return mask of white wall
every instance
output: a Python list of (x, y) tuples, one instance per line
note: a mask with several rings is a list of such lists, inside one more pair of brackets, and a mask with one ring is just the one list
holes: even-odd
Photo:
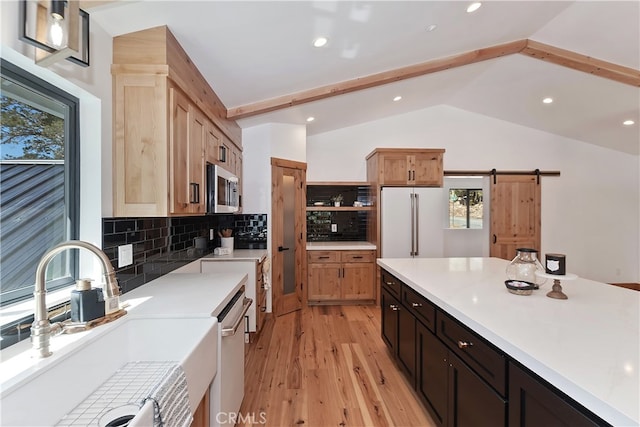
[(0, 53), (1, 57), (78, 98), (80, 102), (80, 137), (81, 141), (80, 154), (81, 171), (80, 206), (81, 211), (80, 238), (93, 243), (100, 247), (102, 240), (101, 215), (110, 215), (112, 210), (111, 197), (111, 83), (110, 69), (112, 46), (112, 39), (97, 25), (91, 22), (90, 67), (85, 68), (64, 60), (46, 68), (34, 64), (35, 47), (18, 40), (19, 8), (19, 1), (0, 1)]
[[(271, 248), (271, 234), (272, 226), (271, 203), (272, 195), (271, 176), (271, 157), (302, 162), (306, 162), (306, 127), (302, 125), (294, 125), (273, 123), (245, 129), (242, 130), (243, 152), (243, 213), (266, 213), (268, 234), (267, 248)], [(267, 294), (267, 312), (271, 312), (273, 308), (270, 289)]]
[(638, 157), (517, 125), (447, 106), (438, 106), (432, 108), (308, 137), (307, 142), (308, 181), (366, 181), (366, 157), (375, 147), (404, 147), (445, 148), (444, 163), (445, 170), (489, 170), (493, 168), (505, 170), (559, 170), (561, 177), (542, 177), (542, 253), (557, 252), (567, 254), (567, 270), (590, 279), (607, 282), (636, 282), (640, 280), (639, 252), (640, 220), (640, 164)]

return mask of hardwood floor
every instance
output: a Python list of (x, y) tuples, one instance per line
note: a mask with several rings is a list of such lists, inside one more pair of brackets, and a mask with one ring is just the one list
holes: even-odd
[(256, 341), (248, 346), (245, 369), (245, 394), (240, 413), (239, 426), (254, 426), (260, 424), (270, 426), (286, 426), (303, 425), (312, 427), (337, 426), (435, 426), (427, 412), (417, 401), (417, 397), (394, 363), (380, 336), (380, 309), (376, 306), (314, 306), (276, 318), (270, 316)]

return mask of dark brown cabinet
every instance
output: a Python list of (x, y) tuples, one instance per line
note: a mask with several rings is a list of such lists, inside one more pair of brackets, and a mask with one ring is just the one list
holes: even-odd
[(398, 314), (399, 304), (398, 300), (394, 297), (384, 288), (381, 291), (381, 310), (382, 332), (382, 337), (394, 358), (397, 354), (398, 328)]
[(394, 290), (383, 285), (381, 292), (382, 336), (390, 351), (407, 378), (413, 384), (415, 384), (416, 354), (416, 322), (415, 317), (390, 293)]
[(414, 316), (408, 311), (406, 307), (401, 304), (398, 310), (398, 348), (397, 359), (406, 377), (413, 386), (415, 386), (416, 358), (416, 321)]
[(416, 338), (417, 344), (417, 362), (416, 391), (435, 421), (441, 426), (453, 427), (478, 426), (506, 426), (507, 401), (490, 386), (425, 326), (418, 321)]
[(509, 427), (563, 426), (569, 426), (573, 427), (607, 425), (601, 420), (592, 419), (565, 400), (554, 391), (528, 373), (511, 362), (509, 368)]
[(464, 362), (449, 351), (448, 358), (449, 362), (448, 377), (448, 404), (447, 427), (492, 427), (505, 426), (507, 417), (507, 401), (494, 390)]
[[(489, 379), (496, 377), (504, 383), (506, 367), (504, 356), (485, 346), (481, 339), (462, 327), (452, 319), (442, 313), (428, 300), (383, 270), (381, 274), (382, 322), (382, 335), (398, 365), (415, 389), (434, 419), (442, 426), (506, 426), (506, 399), (488, 383), (486, 379), (474, 371), (490, 372)], [(470, 360), (477, 366), (473, 369), (456, 355), (449, 342), (464, 346), (465, 342), (472, 348)], [(486, 361), (490, 364), (486, 367), (481, 364)], [(505, 392), (503, 383), (501, 393)], [(479, 356), (476, 360), (476, 351)]]
[(506, 396), (506, 380), (507, 360), (504, 354), (502, 353), (472, 331), (467, 328), (442, 311), (437, 311), (437, 330), (436, 334), (453, 352), (476, 372), (489, 384), (501, 394)]
[(425, 326), (418, 321), (416, 333), (417, 349), (417, 355), (416, 390), (423, 403), (434, 419), (441, 426), (447, 426), (447, 403), (448, 397), (447, 393), (448, 385), (448, 348)]
[(425, 407), (439, 426), (448, 427), (487, 426), (492, 427), (583, 426), (608, 425), (588, 410), (566, 396), (547, 383), (521, 367), (499, 349), (385, 270), (381, 270), (382, 335), (398, 366), (415, 389)]

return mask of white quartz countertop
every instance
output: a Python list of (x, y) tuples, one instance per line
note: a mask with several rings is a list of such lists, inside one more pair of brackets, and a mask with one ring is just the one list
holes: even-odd
[(218, 314), (247, 280), (247, 275), (238, 273), (222, 274), (178, 273), (170, 273), (154, 280), (121, 296), (121, 301), (130, 304), (127, 310), (131, 315), (155, 316), (177, 315), (195, 317), (205, 317), (214, 316)]
[(376, 245), (368, 242), (352, 241), (348, 241), (346, 242), (307, 242), (306, 249), (309, 250), (375, 250), (377, 249)]
[(509, 293), (504, 284), (507, 261), (495, 258), (387, 259), (378, 259), (378, 264), (467, 326), (606, 421), (616, 426), (636, 426), (640, 424), (640, 344), (639, 339), (640, 317), (640, 292), (579, 278), (561, 283), (568, 300), (561, 300), (545, 297), (552, 284), (550, 279), (530, 296), (520, 296)]
[(263, 260), (267, 255), (267, 249), (235, 249), (231, 254), (223, 255), (208, 254), (200, 259), (202, 261), (254, 261), (259, 262)]

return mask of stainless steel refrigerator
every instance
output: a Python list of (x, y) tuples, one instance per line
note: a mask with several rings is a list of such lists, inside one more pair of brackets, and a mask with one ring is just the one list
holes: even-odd
[(381, 256), (386, 258), (429, 257), (443, 257), (443, 232), (446, 216), (446, 201), (443, 188), (405, 187), (383, 187), (381, 191)]

